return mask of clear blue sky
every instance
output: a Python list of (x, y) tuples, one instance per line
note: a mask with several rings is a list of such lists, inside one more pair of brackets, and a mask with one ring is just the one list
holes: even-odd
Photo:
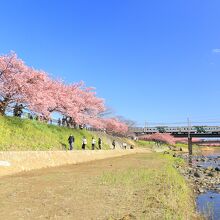
[(117, 114), (134, 120), (141, 124), (146, 120), (150, 122), (168, 122), (183, 121), (189, 116), (193, 119), (220, 118), (220, 4), (219, 0), (109, 0), (49, 0), (0, 0), (1, 11), (0, 16), (0, 53), (3, 54), (13, 50), (29, 65), (42, 69), (57, 77), (61, 77), (70, 82), (85, 81), (88, 86), (95, 86), (99, 96), (104, 97), (107, 104), (113, 108)]

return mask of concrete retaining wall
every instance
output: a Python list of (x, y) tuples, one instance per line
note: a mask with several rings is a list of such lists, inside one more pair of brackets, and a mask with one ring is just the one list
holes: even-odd
[(76, 164), (96, 160), (115, 157), (131, 154), (138, 153), (146, 153), (151, 151), (144, 149), (134, 149), (130, 150), (103, 150), (93, 151), (89, 150), (81, 151), (83, 150), (75, 151), (4, 151), (0, 152), (0, 176), (8, 175), (20, 172), (43, 168), (50, 167), (60, 166), (70, 164)]

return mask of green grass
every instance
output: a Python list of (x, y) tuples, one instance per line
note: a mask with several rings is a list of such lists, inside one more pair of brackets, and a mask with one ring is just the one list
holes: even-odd
[[(201, 153), (201, 147), (195, 144), (194, 143), (192, 147), (193, 151), (193, 155), (200, 155)], [(184, 143), (178, 143), (178, 141), (175, 145), (175, 146), (180, 147), (185, 150), (188, 150), (188, 144)]]
[[(75, 144), (74, 149), (81, 149), (81, 145), (82, 137), (86, 136), (88, 144), (87, 148), (91, 148), (90, 144), (93, 135), (96, 139), (98, 138), (96, 134), (85, 130), (75, 129), (68, 128), (51, 125), (46, 124), (38, 121), (26, 119), (22, 119), (15, 117), (6, 117), (0, 116), (0, 150), (60, 150), (67, 149), (68, 145), (68, 141), (67, 140), (70, 134), (73, 134), (75, 138)], [(105, 149), (109, 148), (105, 141), (103, 144), (103, 148)]]
[(140, 147), (148, 148), (152, 149), (155, 145), (155, 143), (151, 141), (138, 140), (137, 143)]
[[(181, 160), (168, 156), (163, 156), (155, 153), (144, 157), (145, 163), (136, 168), (132, 167), (128, 169), (111, 172), (104, 172), (99, 181), (103, 184), (111, 188), (111, 189), (123, 187), (123, 194), (128, 195), (137, 194), (137, 203), (140, 205), (139, 210), (146, 210), (142, 214), (138, 213), (134, 214), (140, 219), (179, 219), (183, 220), (188, 219), (199, 219), (195, 211), (195, 208), (193, 200), (193, 193), (184, 179), (173, 166), (176, 163), (185, 163)], [(129, 195), (128, 200), (130, 199)]]
[[(148, 148), (154, 150), (158, 149), (158, 146), (155, 143), (155, 142), (150, 141), (138, 140), (137, 143), (140, 147)], [(193, 144), (193, 154), (196, 155), (200, 155), (201, 153), (201, 147), (195, 144)], [(184, 143), (180, 143), (178, 142), (173, 146), (175, 146), (179, 148), (181, 147), (184, 151), (187, 150), (188, 150), (188, 144)], [(164, 144), (162, 144), (159, 148), (161, 149), (165, 149), (170, 145)]]

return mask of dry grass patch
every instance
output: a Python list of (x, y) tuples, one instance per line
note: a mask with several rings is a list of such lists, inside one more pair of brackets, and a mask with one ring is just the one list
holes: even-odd
[(198, 217), (195, 212), (194, 202), (192, 192), (189, 188), (183, 177), (177, 172), (173, 166), (174, 163), (180, 163), (183, 161), (166, 156), (152, 154), (142, 158), (141, 162), (135, 167), (131, 167), (127, 169), (110, 172), (104, 172), (100, 179), (99, 178), (100, 183), (113, 189), (118, 189), (117, 193), (123, 196), (124, 200), (130, 201), (136, 209), (131, 213), (139, 219), (197, 219)]

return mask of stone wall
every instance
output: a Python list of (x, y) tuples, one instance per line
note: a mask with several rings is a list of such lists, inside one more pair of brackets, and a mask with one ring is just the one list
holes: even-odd
[(0, 176), (8, 175), (20, 172), (43, 168), (50, 167), (60, 166), (70, 164), (75, 164), (97, 160), (114, 157), (117, 157), (130, 154), (139, 153), (146, 153), (151, 151), (146, 149), (136, 148), (138, 149), (124, 150), (97, 150), (93, 151), (89, 150), (81, 151), (83, 150), (65, 151), (4, 151), (0, 152)]

